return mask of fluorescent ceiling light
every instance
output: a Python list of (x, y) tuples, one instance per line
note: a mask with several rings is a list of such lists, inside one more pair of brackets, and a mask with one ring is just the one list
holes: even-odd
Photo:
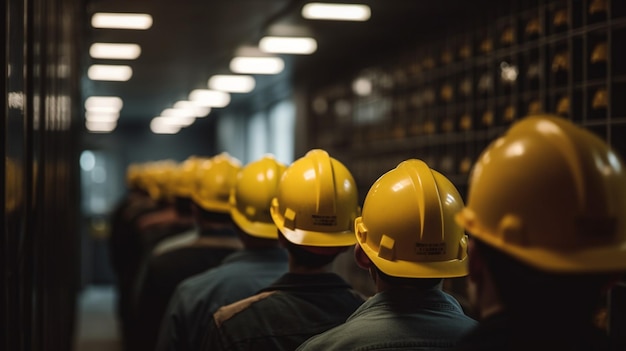
[(268, 36), (261, 39), (259, 43), (259, 48), (266, 52), (273, 53), (296, 54), (311, 54), (315, 52), (317, 48), (317, 43), (315, 39), (308, 37), (286, 37)]
[(234, 57), (230, 63), (230, 70), (236, 73), (251, 74), (276, 74), (281, 72), (284, 68), (284, 61), (278, 57)]
[(116, 96), (92, 96), (87, 98), (84, 105), (87, 111), (112, 112), (119, 112), (123, 106), (123, 102), (121, 98)]
[(138, 58), (141, 52), (141, 47), (137, 44), (132, 44), (128, 43), (124, 44), (114, 43), (95, 43), (91, 45), (89, 52), (92, 58), (103, 59), (124, 59), (133, 60)]
[(358, 4), (342, 4), (320, 3), (307, 3), (302, 9), (302, 16), (307, 19), (337, 20), (352, 21), (367, 21), (371, 16), (370, 6)]
[(217, 108), (225, 107), (229, 104), (231, 99), (229, 94), (225, 92), (213, 90), (203, 89), (196, 89), (191, 92), (188, 99), (199, 105)]
[(195, 117), (188, 117), (190, 116), (182, 117), (178, 117), (162, 116), (163, 115), (153, 118), (153, 122), (156, 123), (167, 125), (176, 126), (180, 128), (185, 127), (186, 127), (194, 123), (195, 119)]
[(157, 134), (175, 134), (179, 132), (181, 128), (181, 126), (169, 123), (162, 117), (156, 117), (150, 122), (150, 127), (151, 131)]
[(102, 65), (96, 64), (90, 66), (88, 70), (88, 76), (91, 80), (114, 81), (128, 81), (132, 76), (132, 67), (125, 65)]
[(163, 118), (163, 122), (165, 122), (183, 127), (189, 126), (194, 123), (195, 119), (195, 115), (194, 111), (181, 109), (170, 108), (162, 111), (161, 115), (158, 117)]
[(202, 106), (195, 103), (191, 101), (178, 101), (173, 106), (175, 109), (190, 110), (194, 116), (199, 118), (207, 116), (210, 112), (210, 107), (208, 106)]
[(133, 13), (95, 13), (92, 17), (91, 23), (92, 27), (97, 28), (126, 29), (146, 30), (152, 26), (153, 20), (151, 16), (147, 14)]
[(116, 121), (118, 120), (120, 115), (119, 112), (109, 112), (91, 111), (87, 111), (85, 115), (85, 119), (89, 121), (100, 122), (109, 122)]
[(109, 132), (113, 131), (116, 127), (118, 122), (114, 121), (103, 122), (99, 121), (87, 121), (86, 120), (85, 125), (88, 131), (93, 132)]
[(169, 108), (162, 111), (160, 116), (164, 117), (181, 118), (194, 118), (195, 120), (195, 115), (194, 111), (187, 109), (183, 109)]
[(247, 93), (253, 90), (255, 86), (255, 81), (254, 77), (247, 75), (213, 75), (208, 81), (208, 87), (211, 89), (228, 92), (235, 93)]

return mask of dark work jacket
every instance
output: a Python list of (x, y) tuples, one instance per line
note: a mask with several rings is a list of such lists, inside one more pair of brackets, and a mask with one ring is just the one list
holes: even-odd
[(368, 300), (351, 315), (345, 323), (324, 333), (313, 337), (299, 347), (297, 351), (338, 350), (346, 351), (383, 350), (448, 350), (456, 345), (457, 340), (477, 325), (476, 321), (465, 315), (459, 303), (451, 296), (439, 289), (422, 290), (406, 288), (389, 291), (380, 292)]
[[(229, 231), (229, 235), (201, 236), (197, 242), (155, 256), (151, 256), (138, 283), (137, 292), (136, 312), (134, 318), (136, 327), (132, 339), (133, 350), (154, 350), (161, 322), (169, 301), (179, 283), (185, 279), (221, 264), (224, 258), (238, 250), (233, 241), (235, 240), (241, 245), (236, 236)], [(227, 243), (220, 243), (220, 240), (227, 240)], [(208, 243), (206, 239), (211, 239)]]
[(213, 320), (208, 329), (202, 350), (294, 350), (303, 342), (312, 336), (323, 332), (344, 322), (364, 301), (361, 295), (350, 287), (342, 278), (335, 274), (329, 273), (308, 275), (287, 273), (273, 284), (256, 295), (221, 308), (214, 315)]
[(588, 325), (572, 327), (565, 325), (569, 322), (566, 318), (558, 321), (538, 313), (533, 316), (513, 321), (506, 313), (499, 313), (484, 320), (475, 329), (460, 340), (456, 351), (503, 351), (600, 351), (609, 350), (608, 336), (593, 326), (590, 320)]
[(171, 299), (160, 330), (157, 346), (157, 351), (189, 351), (198, 350), (201, 346), (205, 332), (212, 318), (213, 314), (219, 307), (235, 302), (252, 295), (271, 284), (288, 270), (288, 257), (285, 249), (277, 247), (261, 249), (245, 249), (232, 254), (225, 259), (220, 266), (206, 271), (201, 274), (191, 277), (180, 283)]

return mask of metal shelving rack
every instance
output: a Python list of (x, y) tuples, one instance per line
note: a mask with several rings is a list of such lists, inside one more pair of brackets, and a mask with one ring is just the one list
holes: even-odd
[[(508, 15), (481, 19), (486, 26), (470, 24), (431, 43), (419, 43), (412, 50), (394, 55), (380, 65), (364, 69), (350, 80), (342, 80), (318, 90), (313, 96), (316, 102), (323, 101), (324, 108), (314, 108), (310, 111), (316, 132), (315, 146), (324, 148), (344, 161), (353, 172), (364, 193), (379, 176), (407, 158), (421, 158), (451, 179), (464, 194), (470, 166), (489, 143), (504, 132), (512, 122), (529, 114), (545, 112), (561, 115), (591, 130), (607, 141), (622, 155), (626, 156), (626, 16), (626, 0), (546, 0), (520, 3), (511, 0)], [(359, 96), (353, 92), (352, 85), (359, 77), (371, 85), (369, 96)]]

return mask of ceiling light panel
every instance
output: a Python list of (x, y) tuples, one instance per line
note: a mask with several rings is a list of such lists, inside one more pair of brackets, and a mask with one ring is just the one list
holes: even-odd
[(144, 30), (148, 29), (152, 26), (153, 20), (149, 14), (133, 13), (95, 13), (92, 17), (91, 24), (93, 28), (125, 29)]
[(210, 112), (210, 106), (202, 106), (191, 101), (179, 101), (174, 104), (173, 108), (178, 109), (187, 110), (191, 111), (191, 114), (198, 118), (207, 116)]
[(125, 65), (103, 65), (97, 64), (95, 65), (91, 65), (88, 70), (88, 76), (91, 80), (110, 81), (128, 81), (132, 76), (132, 67)]
[(165, 116), (161, 115), (152, 119), (157, 122), (154, 123), (157, 123), (176, 126), (181, 128), (189, 126), (195, 122), (195, 117), (189, 116), (178, 116), (174, 117), (170, 116)]
[(270, 53), (299, 54), (313, 54), (317, 49), (317, 43), (315, 39), (308, 37), (285, 37), (269, 36), (261, 39), (259, 43), (259, 48), (264, 51)]
[(116, 121), (118, 120), (120, 115), (119, 112), (107, 112), (91, 111), (87, 111), (85, 115), (85, 119), (88, 121), (101, 122), (111, 122)]
[(256, 83), (254, 77), (247, 75), (213, 75), (208, 81), (208, 86), (210, 89), (233, 93), (247, 93), (251, 91), (255, 88)]
[(195, 111), (194, 111), (187, 109), (167, 108), (169, 109), (166, 109), (161, 112), (161, 116), (165, 117), (180, 118), (195, 118)]
[(305, 19), (328, 20), (353, 21), (367, 21), (371, 16), (371, 10), (369, 6), (361, 4), (313, 3), (309, 3), (303, 6), (301, 14)]
[(118, 43), (95, 43), (91, 45), (89, 52), (92, 58), (101, 59), (122, 59), (133, 60), (138, 58), (141, 53), (141, 47), (137, 44), (132, 44), (128, 43), (124, 44)]
[(116, 96), (91, 96), (85, 100), (84, 108), (88, 111), (96, 111), (103, 112), (107, 111), (118, 112), (123, 108), (123, 102), (121, 98)]
[(181, 128), (181, 126), (169, 123), (166, 118), (160, 117), (155, 117), (150, 124), (150, 128), (153, 133), (158, 134), (175, 134), (179, 132)]
[(116, 127), (118, 122), (114, 121), (109, 121), (105, 122), (99, 121), (87, 121), (85, 122), (85, 126), (89, 132), (97, 132), (102, 133), (109, 132), (113, 131)]
[(284, 61), (279, 57), (234, 57), (230, 63), (230, 70), (235, 73), (248, 74), (279, 74), (284, 68)]
[(189, 100), (199, 105), (204, 106), (219, 108), (225, 107), (230, 103), (231, 99), (230, 94), (222, 91), (213, 90), (205, 89), (196, 89), (191, 92), (189, 96)]

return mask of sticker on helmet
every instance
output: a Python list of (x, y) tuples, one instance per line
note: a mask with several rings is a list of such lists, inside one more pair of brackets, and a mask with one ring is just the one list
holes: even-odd
[(432, 255), (446, 255), (446, 243), (415, 243), (415, 253), (419, 255), (423, 255), (427, 256)]
[(314, 225), (325, 226), (336, 226), (337, 224), (337, 217), (333, 215), (334, 216), (322, 215), (312, 215), (312, 221)]

